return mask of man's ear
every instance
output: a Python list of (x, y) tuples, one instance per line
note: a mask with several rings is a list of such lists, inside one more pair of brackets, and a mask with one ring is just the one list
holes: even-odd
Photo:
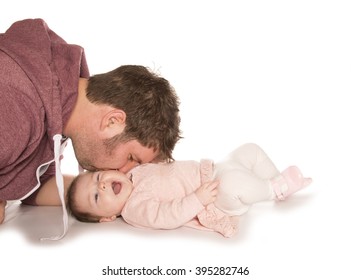
[(125, 127), (126, 115), (124, 111), (119, 109), (113, 109), (109, 111), (103, 116), (101, 123), (101, 131), (103, 132), (104, 138), (111, 138), (118, 134), (122, 133)]
[(115, 215), (114, 215), (110, 217), (104, 217), (100, 218), (99, 222), (101, 223), (102, 222), (111, 222), (115, 220), (116, 220), (117, 216)]

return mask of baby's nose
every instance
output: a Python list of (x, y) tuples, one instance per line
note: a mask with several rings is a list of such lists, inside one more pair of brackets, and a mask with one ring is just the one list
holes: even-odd
[(104, 191), (106, 189), (105, 182), (99, 182), (98, 189), (99, 187), (99, 189)]

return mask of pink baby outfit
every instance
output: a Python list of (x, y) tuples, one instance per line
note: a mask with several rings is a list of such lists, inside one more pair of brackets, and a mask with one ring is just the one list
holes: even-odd
[(186, 226), (202, 230), (207, 230), (219, 232), (226, 237), (230, 237), (235, 234), (238, 222), (238, 218), (229, 216), (211, 204), (205, 208), (195, 195), (194, 191), (206, 182), (212, 180), (213, 176), (213, 163), (209, 160), (202, 160), (200, 163), (195, 161), (176, 161), (171, 163), (151, 164), (142, 165), (133, 169), (130, 173), (135, 188), (133, 191), (122, 212), (122, 216), (125, 221), (133, 226), (145, 228), (164, 229), (174, 229), (182, 226)]

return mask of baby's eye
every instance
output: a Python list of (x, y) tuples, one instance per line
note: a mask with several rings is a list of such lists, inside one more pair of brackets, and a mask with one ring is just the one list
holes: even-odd
[(95, 194), (95, 202), (97, 202), (98, 198), (98, 194)]

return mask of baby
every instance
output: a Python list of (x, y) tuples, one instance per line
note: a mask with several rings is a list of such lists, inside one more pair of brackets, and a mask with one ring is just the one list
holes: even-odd
[(159, 229), (173, 229), (183, 226), (187, 226), (199, 229), (219, 232), (226, 237), (231, 237), (237, 230), (238, 216), (246, 212), (252, 204), (263, 201), (272, 200), (283, 200), (312, 182), (311, 178), (304, 178), (299, 169), (293, 165), (280, 173), (265, 152), (255, 144), (245, 144), (234, 151), (224, 160), (215, 164), (211, 160), (191, 161), (174, 161), (170, 163), (144, 164), (136, 167), (126, 174), (114, 170), (95, 172), (85, 172), (76, 177), (67, 194), (67, 203), (72, 215), (82, 222), (99, 222), (114, 221), (119, 215), (128, 223), (137, 227)]

